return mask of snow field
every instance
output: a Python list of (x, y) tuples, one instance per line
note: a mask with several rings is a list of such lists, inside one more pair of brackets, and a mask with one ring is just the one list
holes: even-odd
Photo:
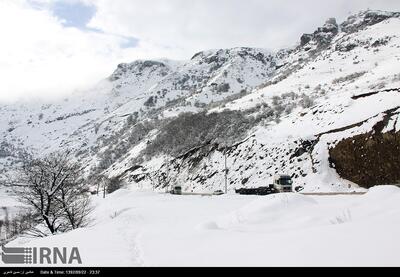
[(120, 190), (104, 199), (96, 196), (93, 197), (95, 207), (92, 226), (61, 235), (39, 239), (20, 238), (12, 242), (8, 246), (22, 245), (31, 246), (78, 246), (80, 251), (84, 266), (399, 266), (400, 241), (396, 239), (400, 229), (400, 188), (393, 186), (373, 187), (366, 195), (336, 196), (307, 196), (293, 193), (264, 196), (244, 196), (233, 194), (209, 197), (193, 196), (177, 196), (146, 191)]

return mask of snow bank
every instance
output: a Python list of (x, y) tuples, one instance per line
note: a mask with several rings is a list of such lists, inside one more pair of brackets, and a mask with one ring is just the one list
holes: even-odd
[[(291, 193), (287, 193), (283, 194), (277, 194), (258, 198), (241, 208), (227, 215), (220, 217), (214, 221), (211, 221), (201, 224), (200, 227), (206, 229), (220, 229), (256, 231), (276, 231), (277, 224), (283, 224), (285, 229), (289, 229), (300, 223), (299, 222), (299, 212), (309, 209), (315, 208), (317, 204), (315, 200), (308, 196)], [(282, 229), (281, 225), (278, 229)]]
[(398, 253), (400, 249), (400, 241), (394, 239), (400, 231), (400, 189), (393, 186), (383, 186), (371, 189), (367, 195), (333, 196), (307, 196), (293, 193), (272, 195), (263, 197), (255, 196), (244, 196), (233, 194), (205, 197), (162, 194), (149, 191), (140, 192), (121, 190), (109, 195), (104, 199), (94, 196), (93, 200), (95, 207), (92, 226), (61, 235), (38, 239), (19, 238), (7, 246), (78, 246), (85, 266), (280, 266), (399, 266)]
[(386, 185), (384, 186), (376, 186), (369, 189), (369, 190), (364, 197), (369, 200), (373, 199), (376, 200), (380, 200), (385, 201), (385, 199), (393, 197), (397, 197), (400, 196), (400, 189), (398, 186), (390, 185)]

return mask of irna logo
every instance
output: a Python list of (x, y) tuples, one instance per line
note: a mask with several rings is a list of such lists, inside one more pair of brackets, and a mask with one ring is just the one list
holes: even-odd
[(2, 250), (1, 257), (4, 264), (67, 264), (82, 264), (81, 256), (77, 247), (72, 247), (70, 250), (66, 247), (59, 248), (57, 247), (52, 248), (44, 247), (6, 247), (2, 246)]

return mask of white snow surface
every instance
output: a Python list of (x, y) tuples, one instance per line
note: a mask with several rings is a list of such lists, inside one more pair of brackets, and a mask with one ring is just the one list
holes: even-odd
[(105, 199), (93, 195), (95, 207), (92, 226), (67, 233), (40, 239), (34, 239), (21, 237), (6, 246), (69, 247), (78, 246), (84, 266), (259, 266), (400, 266), (398, 255), (400, 248), (400, 240), (396, 239), (400, 231), (400, 188), (393, 186), (381, 186), (370, 189), (366, 195), (336, 196), (309, 196), (291, 193), (262, 196), (243, 196), (232, 194), (221, 196), (176, 196), (149, 191), (121, 190), (110, 195)]

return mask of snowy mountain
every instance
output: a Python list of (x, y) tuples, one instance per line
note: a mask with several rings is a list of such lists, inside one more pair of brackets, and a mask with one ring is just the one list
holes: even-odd
[[(189, 61), (141, 60), (119, 65), (112, 74), (88, 91), (73, 92), (68, 98), (55, 101), (29, 100), (0, 106), (0, 178), (6, 178), (28, 151), (41, 156), (59, 150), (70, 149), (80, 163), (89, 183), (95, 188), (99, 181), (91, 177), (107, 176), (119, 189), (104, 197), (83, 192), (90, 200), (89, 225), (43, 237), (32, 237), (26, 233), (12, 233), (25, 223), (31, 223), (30, 214), (10, 193), (8, 186), (0, 186), (0, 243), (6, 243), (5, 247), (61, 247), (68, 249), (78, 247), (83, 264), (73, 263), (65, 266), (369, 266), (398, 266), (399, 240), (394, 239), (399, 232), (400, 196), (400, 12), (363, 11), (350, 17), (340, 24), (332, 17), (311, 34), (302, 34), (296, 46), (273, 53), (264, 49), (242, 48), (211, 50), (197, 53)], [(275, 174), (291, 174), (295, 186), (304, 186), (304, 193), (282, 193), (263, 196), (234, 194), (235, 188), (267, 186)], [(175, 184), (181, 185), (184, 191), (207, 192), (176, 195), (161, 193)], [(224, 189), (225, 175), (230, 194), (218, 195), (208, 193)], [(24, 265), (28, 267), (61, 265), (47, 262)]]
[[(267, 185), (274, 174), (281, 173), (291, 174), (296, 185), (303, 185), (306, 191), (332, 191), (357, 190), (379, 184), (381, 179), (386, 183), (400, 183), (398, 156), (392, 156), (399, 150), (400, 74), (398, 64), (400, 60), (400, 13), (364, 11), (350, 17), (339, 25), (333, 17), (313, 33), (301, 35), (299, 45), (272, 53), (264, 49), (242, 48), (212, 50), (196, 53), (190, 61), (148, 60), (122, 64), (106, 79), (89, 91), (77, 92), (62, 100), (49, 102), (37, 101), (19, 102), (0, 106), (1, 123), (0, 171), (8, 171), (26, 148), (41, 154), (65, 148), (73, 149), (77, 160), (81, 162), (86, 175), (103, 174), (121, 179), (136, 187), (155, 187), (160, 190), (177, 183), (182, 184), (185, 190), (202, 191), (223, 189), (225, 157), (228, 168), (228, 186), (230, 190), (244, 186), (252, 187)], [(385, 157), (375, 155), (381, 150), (387, 153)], [(360, 170), (367, 172), (366, 177), (360, 177)]]

